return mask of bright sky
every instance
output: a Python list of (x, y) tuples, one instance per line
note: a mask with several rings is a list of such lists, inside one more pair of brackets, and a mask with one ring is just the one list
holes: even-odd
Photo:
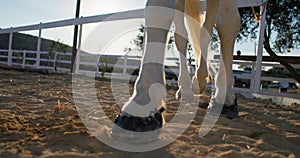
[[(5, 28), (35, 24), (61, 20), (73, 18), (75, 15), (75, 10), (76, 0), (1, 0), (0, 11), (0, 28)], [(124, 48), (128, 47), (131, 40), (137, 35), (139, 26), (143, 23), (143, 20), (131, 20), (126, 21), (103, 23), (84, 25), (82, 48), (87, 51), (94, 53), (101, 51), (104, 51), (110, 53), (123, 53)], [(81, 8), (80, 15), (84, 17), (128, 10), (143, 8), (145, 7), (146, 0), (81, 0)], [(73, 31), (73, 27), (66, 27), (64, 28), (43, 30), (42, 37), (57, 40), (72, 46)], [(254, 41), (241, 44), (237, 44), (235, 50), (240, 50), (248, 54), (254, 55)], [(34, 35), (38, 34), (37, 30), (23, 33), (29, 33)]]
[[(5, 0), (1, 0), (2, 2), (0, 6), (0, 28), (5, 28), (35, 24), (61, 20), (66, 19), (74, 18), (75, 14), (76, 0)], [(118, 49), (106, 50), (107, 51), (122, 51), (130, 42), (130, 41), (137, 33), (138, 28), (143, 21), (139, 20), (134, 21), (107, 23), (108, 24), (100, 23), (84, 25), (82, 48), (93, 47), (89, 49), (93, 52), (106, 49), (108, 43), (113, 47), (116, 43), (123, 44), (119, 50)], [(145, 7), (146, 0), (130, 0), (126, 1), (122, 0), (81, 0), (81, 5), (80, 16), (90, 16), (136, 9), (143, 8)], [(43, 30), (42, 37), (50, 39), (58, 40), (69, 45), (72, 45), (73, 31), (73, 27), (65, 27), (63, 28)], [(97, 46), (93, 45), (87, 46), (87, 43), (95, 43), (97, 40), (100, 44)], [(37, 35), (39, 31), (22, 32)], [(124, 41), (126, 34), (130, 40)], [(116, 40), (117, 37), (121, 38), (120, 40)], [(111, 40), (115, 40), (112, 45)], [(94, 36), (98, 34), (98, 38)], [(119, 41), (123, 39), (123, 42)]]
[[(41, 22), (45, 22), (54, 21), (60, 20), (68, 18), (73, 18), (75, 15), (75, 10), (76, 0), (2, 0), (0, 7), (1, 28), (6, 28), (6, 27), (23, 25), (34, 24)], [(145, 7), (146, 0), (129, 0), (124, 2), (124, 0), (81, 0), (81, 7), (80, 16), (88, 16), (115, 12), (141, 8)]]

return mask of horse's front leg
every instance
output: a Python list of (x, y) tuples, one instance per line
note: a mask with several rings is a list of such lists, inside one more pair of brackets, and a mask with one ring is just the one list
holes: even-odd
[(178, 79), (178, 83), (179, 89), (176, 94), (176, 99), (180, 99), (183, 101), (190, 101), (194, 100), (192, 88), (192, 85), (191, 78), (188, 71), (187, 58), (186, 60), (187, 46), (188, 41), (187, 38), (187, 31), (184, 22), (184, 18), (185, 0), (178, 0), (177, 2), (175, 16), (174, 15), (175, 31), (175, 43), (177, 48), (179, 52), (180, 66), (180, 70)]
[(218, 73), (216, 77), (216, 91), (215, 95), (212, 99), (208, 108), (208, 112), (214, 113), (218, 111), (217, 113), (221, 112), (222, 115), (228, 118), (236, 118), (238, 115), (236, 99), (235, 98), (232, 91), (233, 85), (233, 77), (232, 68), (233, 52), (235, 40), (239, 31), (240, 27), (240, 18), (238, 10), (236, 4), (236, 0), (220, 0), (220, 8), (217, 17), (216, 26), (217, 24), (217, 30), (220, 38), (221, 44), (221, 53), (222, 57), (220, 61), (220, 65)]
[[(115, 121), (116, 125), (126, 130), (132, 131), (145, 132), (154, 130), (162, 127), (163, 122), (162, 111), (164, 104), (165, 93), (164, 64), (164, 58), (167, 47), (167, 40), (170, 27), (173, 21), (175, 5), (175, 0), (148, 0), (145, 12), (146, 30), (145, 46), (140, 73), (135, 85), (133, 95), (123, 107), (121, 113)], [(113, 134), (119, 132), (113, 129)]]

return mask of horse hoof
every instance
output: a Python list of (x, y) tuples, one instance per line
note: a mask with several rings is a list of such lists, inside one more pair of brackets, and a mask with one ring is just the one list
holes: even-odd
[(220, 113), (220, 116), (225, 117), (229, 119), (239, 118), (238, 117), (238, 106), (237, 101), (235, 98), (235, 103), (232, 105), (221, 104), (216, 102), (215, 99), (212, 99), (211, 102), (210, 102), (207, 110), (208, 112), (209, 113), (213, 115), (219, 115)]
[(159, 135), (159, 129), (162, 127), (163, 123), (163, 119), (162, 112), (166, 109), (162, 108), (159, 110), (151, 116), (145, 117), (140, 117), (132, 116), (126, 113), (120, 113), (115, 120), (115, 124), (112, 130), (112, 136), (116, 138), (117, 139), (122, 139), (132, 143), (146, 143), (158, 139)]
[(196, 78), (198, 77), (193, 77), (192, 84), (192, 89), (195, 94), (202, 94), (204, 91), (206, 87), (206, 81), (204, 80), (200, 83), (198, 79)]
[(194, 101), (194, 95), (193, 91), (185, 91), (183, 95), (182, 93), (182, 89), (179, 89), (176, 93), (176, 100), (184, 101), (191, 102), (189, 101)]

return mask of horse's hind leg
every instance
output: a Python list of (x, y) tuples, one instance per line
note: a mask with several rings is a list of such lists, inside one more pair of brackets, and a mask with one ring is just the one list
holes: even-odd
[(232, 93), (233, 83), (232, 65), (233, 55), (234, 44), (240, 28), (240, 18), (238, 10), (236, 4), (236, 0), (220, 0), (220, 7), (217, 18), (216, 24), (221, 43), (221, 53), (222, 57), (220, 61), (219, 71), (216, 77), (216, 92), (214, 97), (211, 102), (209, 107), (209, 111), (213, 111), (212, 109), (218, 106), (224, 106), (222, 112), (223, 115), (229, 118), (235, 118), (238, 114), (237, 110), (237, 106), (235, 98)]
[(194, 99), (193, 95), (191, 78), (188, 71), (187, 58), (186, 60), (187, 46), (188, 41), (187, 38), (187, 31), (184, 22), (184, 18), (185, 0), (177, 0), (176, 10), (174, 18), (175, 28), (175, 43), (177, 48), (179, 52), (180, 64), (180, 70), (178, 79), (178, 83), (179, 89), (176, 94), (176, 98), (178, 99), (190, 101)]
[(206, 84), (206, 78), (208, 77), (207, 64), (206, 59), (207, 61), (207, 51), (210, 40), (211, 42), (212, 29), (214, 25), (216, 20), (216, 16), (219, 4), (219, 0), (210, 0), (206, 1), (207, 5), (206, 15), (205, 16), (205, 20), (202, 27), (203, 18), (202, 20), (202, 6), (198, 5), (199, 1), (195, 0), (189, 0), (186, 4), (186, 11), (187, 19), (186, 17), (189, 32), (189, 36), (191, 40), (193, 51), (195, 55), (196, 68), (196, 72), (193, 78), (193, 88), (195, 93), (201, 93), (204, 91)]

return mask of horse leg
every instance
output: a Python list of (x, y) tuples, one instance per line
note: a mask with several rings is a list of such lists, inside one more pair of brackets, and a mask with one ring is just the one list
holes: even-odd
[[(201, 93), (204, 91), (206, 84), (206, 78), (208, 77), (207, 64), (206, 59), (207, 61), (207, 53), (209, 42), (211, 41), (212, 31), (214, 25), (216, 21), (216, 18), (219, 4), (219, 0), (210, 0), (206, 1), (206, 11), (205, 20), (200, 30), (199, 28), (198, 34), (196, 34), (199, 39), (199, 40), (195, 41), (198, 42), (200, 46), (196, 49), (199, 50), (194, 52), (197, 53), (199, 51), (199, 55), (195, 55), (196, 58), (198, 56), (197, 64), (198, 66), (195, 74), (193, 78), (193, 88), (196, 94), (197, 93)], [(199, 36), (200, 33), (200, 38)]]
[(192, 84), (190, 76), (188, 70), (187, 59), (186, 61), (187, 45), (188, 41), (187, 40), (187, 33), (186, 28), (184, 22), (184, 18), (185, 0), (177, 0), (176, 9), (177, 10), (175, 13), (174, 17), (175, 29), (176, 27), (175, 34), (175, 43), (177, 48), (179, 52), (180, 66), (180, 70), (178, 79), (178, 83), (179, 89), (176, 94), (176, 99), (178, 99), (190, 101), (194, 99), (193, 95), (193, 91), (191, 90), (192, 86)]
[(133, 96), (129, 100), (123, 107), (121, 113), (114, 123), (126, 130), (143, 132), (157, 129), (161, 127), (163, 123), (163, 118), (161, 114), (164, 103), (165, 94), (164, 63), (164, 57), (166, 49), (169, 30), (173, 20), (176, 1), (174, 0), (148, 0), (146, 6), (145, 14), (146, 28), (145, 48), (144, 51), (141, 68), (138, 79), (135, 84)]
[[(216, 77), (216, 92), (214, 98), (212, 99), (208, 108), (208, 112), (212, 112), (219, 107), (223, 107), (221, 114), (229, 118), (235, 118), (238, 116), (237, 105), (236, 100), (232, 92), (233, 84), (233, 80), (232, 65), (234, 44), (240, 28), (240, 18), (236, 3), (236, 0), (220, 0), (220, 7), (218, 12), (216, 24), (218, 33), (221, 41), (221, 54), (222, 56), (218, 73)], [(224, 102), (224, 107), (223, 105)]]

